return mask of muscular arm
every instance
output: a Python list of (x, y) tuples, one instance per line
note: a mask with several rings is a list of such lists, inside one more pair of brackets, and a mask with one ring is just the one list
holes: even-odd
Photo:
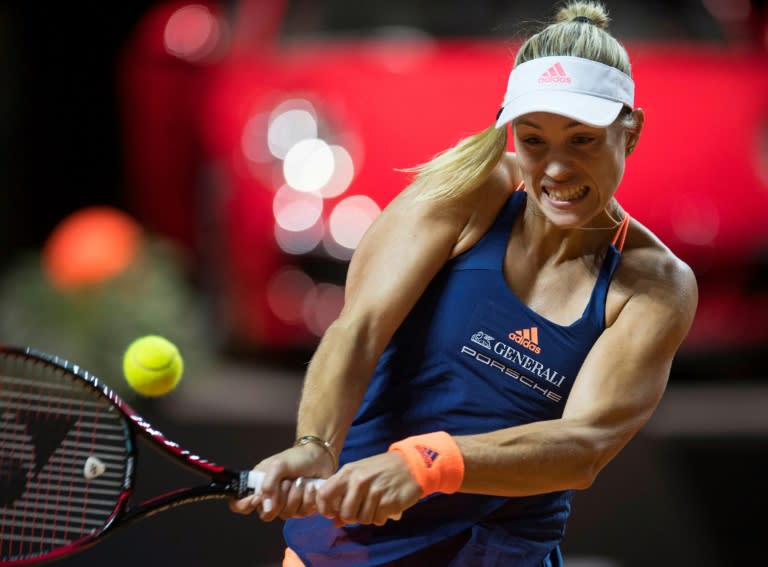
[(695, 280), (689, 268), (676, 260), (668, 262), (669, 270), (640, 284), (615, 321), (601, 336), (586, 359), (575, 381), (561, 419), (534, 423), (480, 435), (458, 437), (457, 442), (465, 458), (465, 477), (461, 492), (517, 496), (588, 487), (600, 471), (648, 420), (659, 401), (667, 384), (673, 356), (687, 333), (694, 315), (697, 299)]
[(338, 452), (365, 392), (377, 361), (389, 341), (434, 276), (449, 259), (467, 249), (486, 232), (513, 186), (515, 166), (511, 158), (507, 158), (481, 187), (469, 194), (453, 200), (418, 200), (412, 192), (406, 191), (393, 201), (366, 233), (351, 262), (345, 289), (345, 304), (340, 316), (327, 330), (308, 368), (299, 409), (297, 432), (298, 436), (312, 434), (329, 440)]
[(298, 413), (297, 436), (312, 434), (328, 440), (338, 452), (342, 447), (348, 428), (361, 401), (379, 356), (398, 327), (433, 277), (450, 256), (465, 222), (454, 211), (440, 211), (431, 203), (417, 202), (409, 195), (403, 195), (388, 208), (366, 234), (350, 265), (345, 294), (345, 305), (339, 317), (327, 330), (308, 368)]

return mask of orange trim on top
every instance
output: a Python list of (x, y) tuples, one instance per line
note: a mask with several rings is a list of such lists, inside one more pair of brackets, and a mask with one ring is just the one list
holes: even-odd
[(624, 217), (618, 227), (614, 236), (612, 243), (617, 249), (620, 253), (622, 251), (625, 241), (627, 235), (630, 218), (629, 214), (625, 212)]

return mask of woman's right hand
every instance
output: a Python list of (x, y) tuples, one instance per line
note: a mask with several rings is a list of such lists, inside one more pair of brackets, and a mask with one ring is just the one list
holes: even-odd
[(260, 492), (244, 498), (230, 501), (229, 506), (234, 513), (247, 514), (257, 511), (262, 521), (271, 521), (278, 517), (282, 519), (304, 517), (317, 512), (315, 501), (316, 489), (315, 484), (305, 481), (311, 478), (326, 478), (334, 472), (331, 459), (325, 449), (315, 444), (307, 444), (287, 449), (260, 462), (253, 468), (265, 474)]

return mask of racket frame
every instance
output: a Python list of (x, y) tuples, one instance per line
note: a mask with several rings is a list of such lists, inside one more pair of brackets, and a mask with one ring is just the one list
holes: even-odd
[[(15, 356), (52, 366), (72, 376), (100, 397), (105, 398), (111, 406), (122, 413), (127, 455), (126, 470), (121, 491), (113, 511), (99, 528), (95, 528), (88, 534), (47, 553), (5, 560), (0, 557), (0, 567), (38, 564), (62, 558), (88, 548), (116, 530), (163, 511), (189, 503), (216, 499), (241, 498), (254, 492), (254, 478), (248, 471), (232, 471), (203, 458), (183, 448), (177, 443), (169, 439), (154, 427), (123, 400), (103, 381), (80, 366), (60, 357), (28, 347), (17, 347), (0, 344), (0, 356), (5, 357)], [(132, 505), (131, 501), (134, 491), (138, 458), (137, 435), (146, 440), (149, 446), (188, 470), (211, 479), (209, 484), (172, 490)]]

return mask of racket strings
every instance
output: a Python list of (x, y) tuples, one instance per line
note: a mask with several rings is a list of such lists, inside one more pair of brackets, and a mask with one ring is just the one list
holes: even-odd
[(127, 468), (131, 466), (125, 423), (119, 411), (114, 411), (109, 401), (97, 394), (84, 382), (55, 365), (4, 352), (0, 357), (0, 558), (7, 561), (14, 558), (42, 555), (95, 533), (110, 520), (123, 494)]

